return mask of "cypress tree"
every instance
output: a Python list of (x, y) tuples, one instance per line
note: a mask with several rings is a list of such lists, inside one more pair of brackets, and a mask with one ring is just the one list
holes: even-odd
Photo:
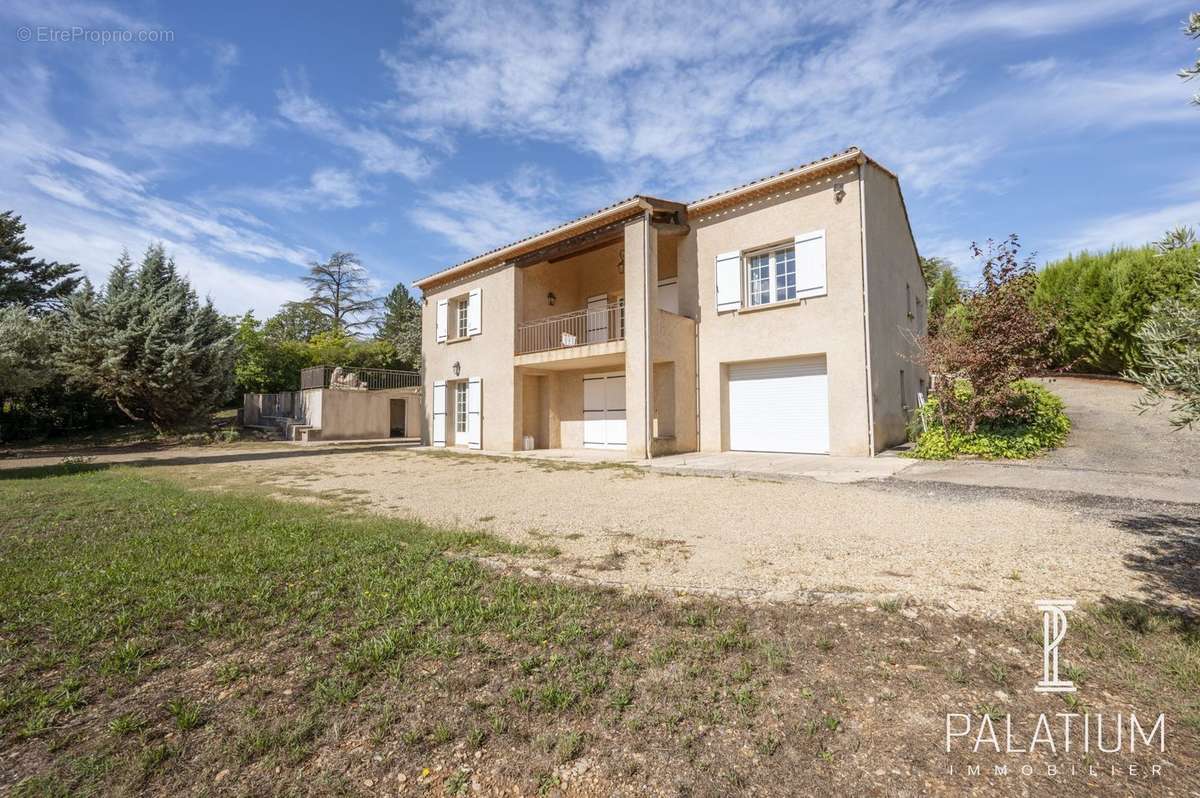
[(114, 403), (129, 419), (147, 421), (160, 431), (204, 416), (231, 396), (234, 380), (233, 367), (237, 352), (236, 329), (231, 321), (217, 313), (210, 300), (200, 303), (185, 277), (181, 276), (161, 245), (150, 246), (136, 271), (128, 253), (121, 254), (102, 293), (97, 294), (88, 286), (71, 298), (67, 305), (60, 365), (69, 382)]

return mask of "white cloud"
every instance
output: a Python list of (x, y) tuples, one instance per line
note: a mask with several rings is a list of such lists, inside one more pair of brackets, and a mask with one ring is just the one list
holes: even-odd
[(345, 121), (340, 114), (312, 97), (305, 89), (295, 87), (290, 81), (278, 94), (280, 114), (286, 119), (309, 133), (355, 153), (359, 156), (362, 168), (369, 172), (382, 174), (395, 173), (413, 179), (418, 179), (428, 174), (432, 168), (432, 163), (419, 147), (401, 145), (385, 131), (362, 125), (354, 125)]
[(1059, 67), (1058, 60), (1054, 56), (1010, 65), (1005, 70), (1010, 74), (1022, 80), (1040, 80), (1054, 73)]
[[(71, 98), (75, 115), (93, 115), (92, 138), (112, 151), (123, 150), (144, 158), (166, 151), (191, 148), (200, 145), (247, 147), (260, 135), (256, 115), (221, 99), (238, 59), (237, 47), (227, 42), (216, 42), (207, 49), (210, 76), (181, 83), (173, 78), (180, 71), (173, 50), (158, 45), (112, 46), (74, 41), (63, 45), (21, 45), (20, 55), (27, 64), (72, 73), (87, 89)], [(123, 30), (163, 30), (161, 23), (135, 18), (99, 4), (42, 0), (35, 3), (25, 0), (5, 4), (0, 16), (28, 25), (67, 28), (76, 26)]]
[[(264, 221), (238, 207), (165, 197), (157, 186), (153, 170), (128, 164), (144, 162), (147, 154), (133, 135), (120, 142), (112, 127), (98, 134), (95, 126), (75, 120), (70, 129), (59, 121), (51, 102), (57, 89), (54, 71), (36, 57), (0, 73), (0, 193), (6, 205), (21, 214), (28, 228), (28, 239), (40, 256), (81, 264), (91, 279), (102, 282), (116, 256), (126, 247), (137, 254), (150, 242), (163, 241), (201, 295), (210, 294), (223, 312), (238, 312), (250, 308), (269, 314), (282, 302), (305, 295), (297, 279), (265, 272), (269, 265), (294, 270), (316, 256), (310, 249), (279, 240)], [(134, 91), (154, 100), (163, 120), (181, 95), (157, 79), (138, 83)], [(77, 22), (93, 19), (118, 24), (118, 19), (81, 7), (47, 7), (45, 24), (55, 24), (57, 13)], [(315, 185), (331, 196), (347, 200), (346, 186), (331, 174), (320, 174)], [(203, 137), (181, 136), (154, 154), (154, 162), (181, 148), (204, 143)], [(235, 52), (219, 46), (214, 57), (222, 70), (235, 63)], [(192, 109), (203, 114), (216, 109), (202, 101)], [(216, 95), (202, 86), (194, 96), (210, 99)], [(83, 68), (90, 62), (82, 55), (74, 67)], [(224, 124), (229, 120), (219, 115), (209, 123)], [(86, 109), (74, 108), (76, 114), (87, 118)]]
[(257, 205), (280, 209), (316, 208), (320, 209), (337, 208), (354, 208), (363, 204), (362, 182), (350, 172), (334, 168), (319, 168), (312, 173), (306, 185), (289, 184), (273, 188), (254, 188), (232, 189), (219, 192), (222, 197), (247, 201)]
[(148, 228), (126, 219), (87, 211), (82, 212), (52, 203), (41, 202), (35, 197), (21, 204), (21, 208), (27, 227), (27, 238), (39, 256), (58, 261), (79, 263), (93, 284), (102, 285), (118, 255), (127, 248), (136, 259), (149, 244), (161, 242), (175, 259), (178, 267), (201, 297), (210, 296), (221, 312), (238, 314), (253, 309), (260, 318), (270, 315), (284, 302), (303, 298), (307, 293), (298, 279), (257, 273), (233, 266), (214, 256), (205, 242), (163, 234), (162, 229)]
[[(452, 138), (464, 131), (561, 144), (601, 160), (606, 175), (565, 192), (549, 177), (524, 173), (428, 195), (410, 215), (418, 224), (443, 236), (464, 254), (479, 253), (639, 191), (687, 200), (857, 143), (899, 172), (909, 193), (943, 208), (970, 191), (1004, 192), (1013, 179), (1004, 173), (980, 179), (985, 164), (1044, 135), (1179, 121), (1192, 114), (1169, 70), (1111, 64), (1066, 65), (1053, 56), (1010, 66), (1009, 73), (1033, 84), (1002, 84), (989, 90), (965, 83), (970, 64), (957, 55), (967, 41), (1003, 42), (1053, 36), (1123, 19), (1143, 19), (1168, 12), (1131, 0), (1019, 2), (981, 6), (971, 4), (771, 3), (748, 10), (736, 2), (703, 2), (680, 14), (671, 6), (619, 0), (547, 8), (534, 2), (501, 5), (452, 0), (429, 11), (418, 38), (383, 56), (398, 95), (387, 107), (400, 121)], [(922, 251), (965, 259), (963, 236), (948, 230)]]
[(560, 217), (561, 212), (548, 197), (523, 196), (509, 185), (489, 183), (453, 190), (430, 193), (422, 204), (410, 212), (410, 218), (421, 227), (439, 234), (463, 252), (478, 253), (545, 229), (565, 220)]
[[(605, 184), (621, 189), (589, 205), (596, 206), (638, 190), (687, 200), (855, 144), (899, 170), (913, 194), (937, 187), (939, 202), (963, 189), (977, 190), (979, 166), (1040, 123), (1051, 129), (1099, 125), (1114, 129), (1182, 117), (1195, 112), (1178, 102), (1172, 76), (1096, 65), (1069, 74), (1052, 58), (1013, 67), (1016, 73), (1047, 78), (1032, 95), (1027, 86), (1014, 86), (998, 94), (976, 93), (952, 105), (944, 100), (962, 88), (966, 65), (949, 51), (971, 40), (1029, 39), (1060, 34), (1120, 19), (1166, 13), (1132, 0), (1013, 2), (982, 7), (968, 3), (894, 4), (855, 0), (834, 5), (817, 2), (743, 4), (708, 0), (679, 13), (677, 5), (614, 0), (547, 6), (532, 2), (497, 4), (452, 0), (429, 11), (418, 37), (382, 58), (393, 78), (397, 98), (387, 106), (401, 122), (442, 131), (449, 140), (462, 130), (563, 144), (600, 160), (609, 172)], [(511, 191), (488, 200), (501, 215), (518, 197)], [(457, 231), (446, 234), (457, 243), (503, 241)], [(560, 203), (557, 221), (589, 207)], [(447, 221), (429, 208), (416, 214), (429, 225)], [(515, 228), (502, 217), (478, 231)]]
[(1148, 124), (1195, 121), (1196, 109), (1188, 104), (1188, 87), (1167, 70), (1121, 66), (1078, 66), (1072, 69), (1059, 69), (1051, 79), (1018, 87), (1019, 99), (1007, 94), (996, 97), (963, 113), (963, 118), (980, 129), (988, 124), (1010, 136), (1059, 134), (1093, 128), (1117, 131)]
[(1073, 235), (1059, 239), (1043, 255), (1045, 260), (1052, 260), (1069, 253), (1085, 250), (1104, 251), (1116, 245), (1140, 246), (1159, 239), (1169, 230), (1182, 225), (1196, 228), (1200, 227), (1200, 200), (1189, 200), (1160, 207), (1107, 216), (1085, 224)]
[[(137, 251), (154, 241), (164, 241), (199, 293), (211, 295), (223, 312), (238, 312), (250, 308), (271, 312), (280, 302), (303, 295), (297, 280), (262, 275), (222, 260), (281, 261), (303, 265), (313, 252), (284, 244), (224, 210), (170, 200), (156, 194), (148, 181), (99, 157), (57, 144), (51, 137), (43, 137), (41, 146), (22, 153), (0, 151), (0, 193), (22, 216), (28, 227), (27, 237), (42, 257), (80, 263), (93, 281), (104, 281), (110, 264), (124, 247)], [(19, 119), (10, 107), (3, 110), (4, 121), (0, 121), (0, 140), (8, 139), (11, 129), (35, 131), (36, 118)]]

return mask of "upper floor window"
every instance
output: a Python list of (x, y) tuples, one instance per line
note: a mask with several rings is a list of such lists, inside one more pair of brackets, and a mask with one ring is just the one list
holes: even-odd
[(756, 306), (797, 299), (796, 251), (794, 246), (788, 246), (747, 256), (747, 283), (749, 306)]
[(758, 249), (726, 252), (715, 256), (717, 312), (764, 306), (826, 295), (827, 291), (826, 268), (826, 244), (824, 230), (796, 235), (793, 240)]
[(442, 343), (448, 340), (460, 340), (482, 333), (482, 315), (481, 288), (474, 288), (467, 293), (455, 297), (438, 300), (436, 308), (436, 342)]
[(468, 336), (468, 320), (469, 298), (465, 296), (454, 300), (456, 312), (456, 338), (464, 338)]

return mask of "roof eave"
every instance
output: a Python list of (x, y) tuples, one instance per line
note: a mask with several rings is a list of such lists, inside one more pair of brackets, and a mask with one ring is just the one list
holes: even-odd
[(481, 255), (413, 282), (414, 286), (423, 290), (426, 286), (462, 275), (490, 265), (495, 265), (563, 238), (567, 238), (612, 221), (638, 210), (650, 210), (660, 206), (684, 206), (680, 204), (637, 195), (593, 214)]
[(836, 171), (851, 165), (871, 162), (889, 174), (893, 173), (880, 165), (856, 147), (852, 147), (845, 151), (834, 156), (717, 194), (690, 203), (687, 207), (689, 214), (701, 214), (736, 205), (754, 197), (782, 190), (790, 186), (818, 178), (826, 173)]

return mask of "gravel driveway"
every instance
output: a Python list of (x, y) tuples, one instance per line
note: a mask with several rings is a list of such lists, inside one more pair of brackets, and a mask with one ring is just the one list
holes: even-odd
[(1040, 381), (1063, 399), (1072, 424), (1072, 431), (1066, 445), (1035, 461), (1036, 465), (1125, 473), (1200, 476), (1200, 430), (1176, 430), (1170, 425), (1165, 407), (1139, 414), (1135, 404), (1142, 392), (1139, 386), (1120, 381), (1063, 377)]
[(1063, 398), (1073, 428), (1065, 446), (1039, 457), (1015, 461), (962, 460), (918, 463), (897, 475), (897, 480), (1033, 492), (1055, 491), (1064, 494), (1194, 504), (1200, 511), (1200, 430), (1174, 430), (1162, 408), (1140, 414), (1135, 406), (1141, 390), (1137, 386), (1122, 381), (1069, 378), (1046, 378), (1040, 381)]
[(869, 601), (895, 594), (964, 611), (989, 613), (1027, 607), (1034, 599), (1050, 595), (1092, 600), (1106, 596), (1149, 596), (1190, 605), (1200, 593), (1191, 581), (1200, 509), (1132, 502), (1056, 504), (962, 488), (951, 490), (913, 483), (833, 485), (806, 480), (785, 483), (665, 475), (618, 467), (574, 467), (464, 455), (393, 450), (188, 466), (183, 470), (199, 483), (258, 484), (287, 497), (314, 495), (402, 517), (490, 531), (517, 542), (552, 546), (562, 553), (536, 562), (535, 567), (607, 583), (693, 591), (731, 592), (764, 599), (806, 599), (819, 595)]

